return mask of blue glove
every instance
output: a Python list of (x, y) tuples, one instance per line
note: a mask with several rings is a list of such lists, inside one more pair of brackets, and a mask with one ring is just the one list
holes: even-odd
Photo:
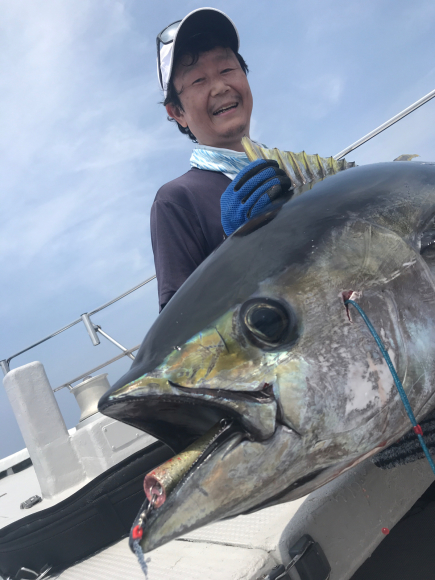
[(234, 231), (251, 218), (260, 213), (273, 200), (286, 194), (292, 186), (290, 179), (274, 160), (267, 160), (259, 159), (252, 162), (240, 172), (223, 193), (221, 199), (221, 220), (223, 228), (227, 236), (231, 235)]

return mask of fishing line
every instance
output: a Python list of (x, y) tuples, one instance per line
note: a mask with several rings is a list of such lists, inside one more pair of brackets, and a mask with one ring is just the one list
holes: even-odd
[(376, 342), (388, 366), (409, 418), (413, 427), (413, 431), (417, 436), (424, 453), (434, 474), (435, 474), (435, 465), (423, 437), (423, 432), (421, 427), (416, 420), (407, 396), (404, 389), (386, 349), (379, 336), (362, 308), (355, 302), (349, 299), (344, 302), (346, 306), (350, 304), (355, 307), (363, 319)]

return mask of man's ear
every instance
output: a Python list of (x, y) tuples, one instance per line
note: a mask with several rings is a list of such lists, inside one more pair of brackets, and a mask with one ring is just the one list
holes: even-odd
[(169, 104), (165, 106), (165, 107), (169, 116), (175, 120), (183, 127), (187, 127), (187, 123), (185, 119), (184, 112), (179, 106), (171, 105), (173, 104)]

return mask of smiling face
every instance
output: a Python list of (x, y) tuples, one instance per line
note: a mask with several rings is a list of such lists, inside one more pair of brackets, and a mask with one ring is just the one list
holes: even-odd
[(176, 67), (173, 78), (174, 85), (182, 104), (182, 109), (171, 104), (166, 106), (168, 114), (184, 127), (188, 127), (195, 136), (200, 144), (242, 151), (241, 140), (244, 135), (249, 136), (250, 120), (253, 104), (252, 94), (246, 75), (243, 71), (235, 54), (230, 48), (217, 47), (200, 55), (197, 62), (190, 64), (191, 60), (189, 55), (182, 56)]

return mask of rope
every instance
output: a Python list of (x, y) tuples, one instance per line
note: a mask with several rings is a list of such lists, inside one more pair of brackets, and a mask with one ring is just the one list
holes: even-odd
[(350, 304), (355, 307), (363, 319), (376, 342), (386, 362), (393, 377), (394, 381), (412, 425), (413, 429), (419, 440), (420, 444), (433, 472), (435, 475), (435, 465), (423, 437), (423, 432), (421, 427), (416, 420), (407, 396), (404, 389), (386, 349), (379, 336), (365, 313), (359, 305), (352, 300), (346, 300), (344, 304), (346, 305)]
[(145, 576), (146, 580), (148, 579), (148, 569), (147, 562), (144, 557), (144, 554), (140, 545), (140, 540), (138, 539), (133, 541), (133, 549), (136, 555), (139, 562), (141, 568)]

